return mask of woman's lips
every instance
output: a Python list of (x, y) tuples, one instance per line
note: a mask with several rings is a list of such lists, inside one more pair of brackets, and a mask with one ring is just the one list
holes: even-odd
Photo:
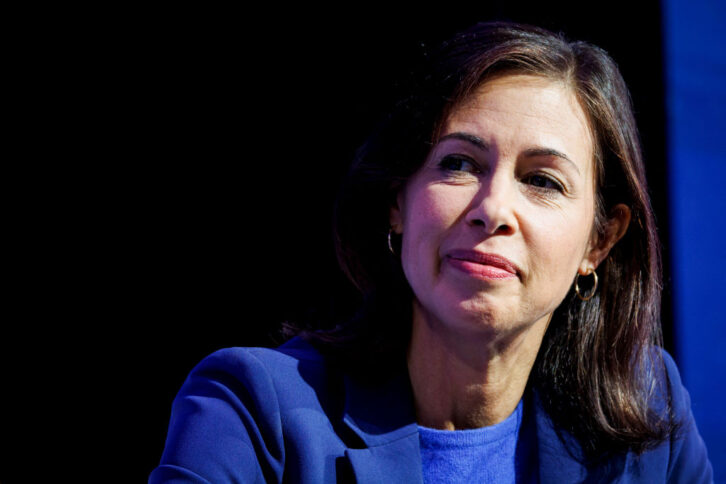
[(516, 265), (507, 259), (499, 255), (469, 250), (453, 250), (446, 254), (447, 262), (455, 268), (471, 275), (489, 279), (503, 279), (507, 278), (518, 277), (519, 271)]

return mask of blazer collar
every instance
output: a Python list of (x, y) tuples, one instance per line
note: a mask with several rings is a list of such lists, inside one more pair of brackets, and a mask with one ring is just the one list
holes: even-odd
[(543, 484), (569, 482), (587, 483), (594, 482), (620, 482), (626, 467), (629, 455), (616, 456), (596, 465), (588, 465), (582, 448), (578, 441), (569, 433), (560, 429), (556, 429), (554, 424), (544, 408), (536, 391), (530, 391), (532, 413), (530, 425), (534, 424), (539, 474), (539, 482)]
[(369, 385), (356, 380), (349, 376), (345, 377), (345, 398), (344, 423), (362, 440), (366, 447), (361, 449), (347, 449), (345, 453), (358, 483), (379, 482), (422, 482), (422, 465), (420, 453), (418, 429), (416, 424), (411, 387), (407, 371), (399, 371), (381, 385)]

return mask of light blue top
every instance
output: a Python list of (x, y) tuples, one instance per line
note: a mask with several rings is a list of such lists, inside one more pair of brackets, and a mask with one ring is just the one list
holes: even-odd
[(520, 426), (522, 421), (522, 401), (520, 401), (513, 413), (505, 420), (495, 425), (477, 429), (452, 431), (432, 429), (418, 425), (420, 440), (424, 483), (483, 483), (514, 484), (522, 481), (517, 479), (516, 453)]

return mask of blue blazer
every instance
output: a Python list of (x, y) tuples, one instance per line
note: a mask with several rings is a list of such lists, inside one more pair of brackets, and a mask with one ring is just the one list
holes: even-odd
[[(221, 350), (206, 358), (191, 373), (174, 401), (166, 445), (160, 464), (150, 475), (149, 483), (297, 482), (304, 483), (350, 482), (365, 483), (397, 482), (408, 483), (422, 482), (422, 467), (412, 394), (407, 372), (399, 372), (380, 386), (367, 386), (332, 368), (316, 350), (297, 338), (276, 349), (236, 348)], [(522, 429), (528, 428), (534, 441), (540, 483), (601, 482), (663, 482), (712, 483), (712, 472), (704, 444), (698, 433), (690, 408), (689, 397), (682, 385), (673, 360), (664, 353), (675, 413), (687, 422), (682, 433), (639, 457), (631, 453), (617, 456), (594, 468), (583, 465), (581, 449), (575, 440), (557, 431), (535, 395), (526, 395)]]

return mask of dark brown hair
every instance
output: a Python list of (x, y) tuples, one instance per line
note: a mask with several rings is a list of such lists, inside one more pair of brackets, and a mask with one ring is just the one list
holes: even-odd
[[(590, 458), (627, 450), (641, 452), (666, 438), (674, 428), (674, 422), (653, 412), (653, 372), (662, 372), (660, 353), (653, 348), (661, 342), (659, 316), (661, 280), (659, 246), (648, 194), (638, 134), (627, 88), (613, 60), (602, 49), (583, 42), (572, 42), (540, 28), (508, 23), (480, 23), (456, 36), (425, 56), (408, 97), (401, 101), (357, 153), (337, 203), (335, 225), (336, 247), (340, 266), (364, 296), (360, 313), (331, 331), (305, 333), (304, 337), (326, 352), (337, 355), (360, 373), (376, 379), (382, 369), (403, 359), (410, 335), (412, 294), (397, 258), (391, 255), (386, 242), (389, 226), (389, 211), (398, 190), (422, 164), (452, 110), (486, 80), (494, 76), (509, 73), (531, 74), (563, 81), (572, 89), (587, 114), (595, 142), (596, 204), (594, 231), (600, 236), (612, 208), (622, 202), (631, 208), (630, 228), (598, 268), (600, 282), (594, 298), (583, 302), (571, 291), (554, 314), (529, 379), (555, 424), (575, 435)], [(671, 405), (665, 401), (666, 417)]]

